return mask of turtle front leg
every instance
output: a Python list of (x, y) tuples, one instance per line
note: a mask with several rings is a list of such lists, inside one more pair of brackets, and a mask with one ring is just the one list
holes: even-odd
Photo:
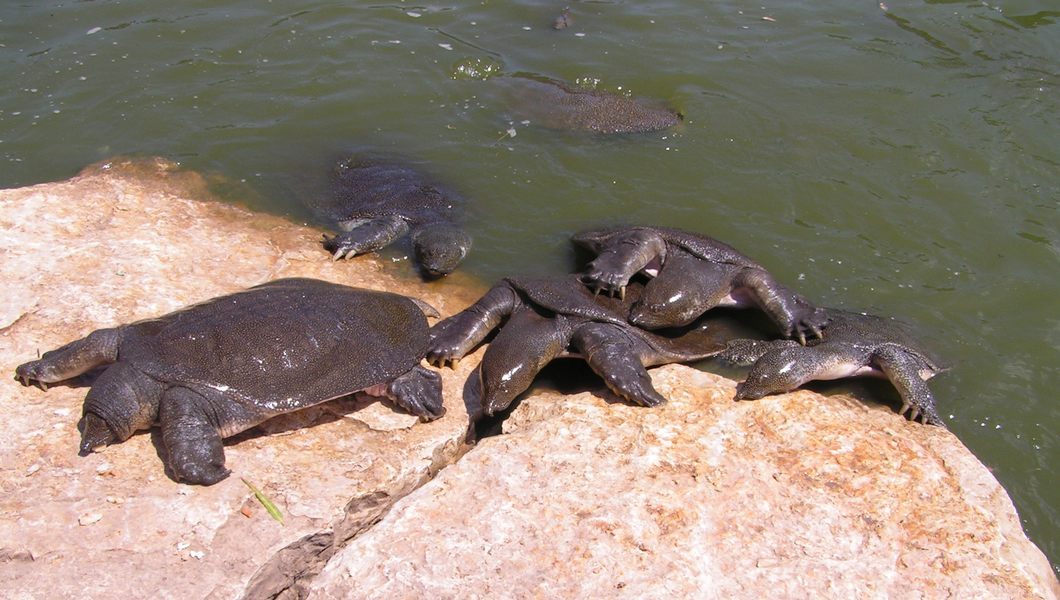
[(776, 281), (766, 270), (755, 268), (747, 268), (740, 272), (734, 280), (734, 287), (746, 291), (752, 299), (779, 327), (786, 337), (795, 338), (804, 346), (808, 335), (822, 339), (822, 331), (831, 319), (826, 311), (816, 307), (799, 294)]
[(40, 359), (21, 364), (16, 369), (15, 379), (20, 381), (25, 386), (36, 384), (46, 390), (46, 384), (62, 381), (82, 374), (100, 365), (112, 363), (117, 360), (119, 346), (123, 337), (122, 327), (96, 330), (87, 336), (45, 353)]
[(209, 404), (204, 397), (187, 388), (175, 387), (166, 389), (159, 408), (159, 417), (165, 453), (164, 461), (168, 470), (175, 481), (188, 484), (211, 485), (225, 479), (231, 472), (225, 468), (225, 458), (221, 434), (216, 424), (211, 422)]
[[(648, 230), (637, 229), (612, 236), (594, 248), (598, 253), (597, 257), (589, 263), (582, 277), (583, 281), (597, 293), (602, 291), (624, 297), (625, 288), (632, 277), (653, 263), (662, 263), (666, 257), (666, 244), (662, 237)], [(576, 235), (574, 241), (580, 243)]]
[(507, 282), (501, 282), (493, 287), (470, 307), (435, 324), (430, 331), (430, 340), (426, 357), (429, 363), (438, 367), (446, 366), (447, 361), (454, 369), (463, 357), (485, 339), (489, 334), (494, 329), (521, 304), (518, 294)]
[(641, 354), (652, 351), (647, 345), (639, 343), (613, 324), (591, 323), (579, 327), (572, 340), (572, 345), (577, 348), (593, 370), (602, 378), (609, 389), (617, 395), (629, 402), (643, 406), (655, 406), (665, 403), (666, 399), (655, 390), (650, 376), (643, 365)]
[(922, 423), (944, 427), (944, 423), (937, 413), (933, 396), (921, 374), (925, 371), (931, 372), (919, 358), (893, 345), (886, 345), (877, 349), (873, 356), (873, 361), (892, 383), (901, 396), (903, 404), (899, 411), (899, 415), (905, 415), (908, 411), (910, 420), (915, 420), (919, 417)]
[(349, 230), (330, 238), (325, 235), (323, 241), (324, 248), (332, 254), (333, 260), (351, 257), (383, 248), (407, 233), (409, 229), (408, 223), (402, 218), (398, 216), (386, 216), (369, 220)]
[(421, 366), (417, 365), (410, 371), (396, 378), (387, 386), (387, 396), (410, 413), (419, 417), (424, 422), (441, 418), (445, 413), (442, 396), (442, 383), (440, 375)]

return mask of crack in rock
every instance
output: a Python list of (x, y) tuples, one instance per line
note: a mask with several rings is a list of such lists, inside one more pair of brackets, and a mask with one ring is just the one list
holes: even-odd
[(281, 549), (259, 568), (248, 584), (243, 595), (243, 600), (302, 600), (308, 596), (310, 584), (337, 551), (382, 520), (396, 502), (430, 481), (443, 469), (456, 463), (474, 447), (470, 436), (464, 442), (452, 440), (434, 449), (431, 462), (421, 476), (387, 491), (379, 490), (351, 499), (344, 508), (344, 514), (330, 529), (309, 534)]

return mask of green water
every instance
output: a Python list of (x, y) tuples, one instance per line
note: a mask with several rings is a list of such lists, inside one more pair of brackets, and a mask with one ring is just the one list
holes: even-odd
[[(615, 221), (674, 225), (708, 233), (735, 245), (823, 304), (901, 316), (918, 327), (954, 368), (931, 382), (949, 426), (994, 472), (1014, 499), (1029, 534), (1057, 566), (1060, 561), (1058, 407), (1060, 324), (1058, 73), (1060, 61), (1060, 7), (1044, 0), (991, 3), (827, 0), (771, 2), (473, 2), (409, 3), (126, 0), (122, 2), (4, 2), (0, 18), (0, 187), (12, 187), (69, 177), (85, 165), (118, 154), (162, 155), (247, 185), (224, 186), (228, 197), (304, 220), (296, 198), (316, 193), (329, 164), (349, 147), (376, 147), (421, 159), (467, 198), (476, 245), (464, 269), (488, 281), (509, 273), (567, 271), (574, 257), (565, 238), (576, 229)], [(457, 66), (478, 60), (491, 62), (507, 73), (528, 72), (666, 100), (687, 117), (676, 131), (605, 139), (550, 131), (519, 122), (503, 102), (498, 81), (454, 79)], [(575, 24), (562, 32), (548, 26), (568, 3)]]

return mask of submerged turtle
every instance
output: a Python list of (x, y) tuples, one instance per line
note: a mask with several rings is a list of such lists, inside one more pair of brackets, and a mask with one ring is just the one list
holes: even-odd
[(811, 380), (827, 380), (858, 376), (887, 377), (898, 391), (903, 401), (899, 413), (932, 425), (944, 425), (936, 411), (935, 401), (925, 382), (943, 370), (939, 363), (920, 348), (905, 325), (897, 321), (867, 314), (825, 309), (830, 318), (822, 339), (813, 340), (802, 346), (790, 340), (761, 341), (757, 340), (734, 340), (720, 357), (736, 364), (753, 364), (745, 381), (737, 386), (735, 399), (757, 399), (769, 394), (789, 392)]
[(453, 271), (467, 255), (472, 245), (471, 237), (456, 223), (462, 202), (459, 197), (427, 180), (424, 175), (411, 167), (394, 161), (370, 159), (349, 159), (338, 164), (335, 171), (335, 191), (322, 203), (317, 202), (312, 208), (323, 216), (335, 222), (342, 232), (335, 236), (324, 238), (324, 246), (336, 260), (378, 250), (409, 234), (420, 266), (428, 275), (444, 275)]
[(574, 88), (562, 82), (547, 78), (514, 75), (509, 77), (497, 78), (512, 97), (509, 102), (515, 115), (520, 119), (527, 119), (548, 128), (609, 134), (615, 134), (658, 131), (681, 123), (681, 115), (661, 104), (635, 99), (604, 91)]
[(396, 294), (354, 288), (317, 280), (296, 278), (278, 280), (198, 304), (161, 317), (97, 331), (17, 367), (15, 377), (25, 385), (54, 383), (74, 377), (102, 365), (108, 365), (93, 383), (82, 406), (80, 454), (86, 455), (101, 446), (122, 442), (135, 432), (159, 424), (162, 432), (164, 463), (176, 481), (208, 485), (227, 477), (222, 440), (274, 417), (359, 391), (388, 398), (426, 421), (443, 416), (440, 375), (419, 365), (427, 349), (428, 331), (424, 310), (434, 311), (427, 305)]
[(652, 407), (666, 401), (655, 389), (645, 367), (669, 363), (693, 361), (712, 356), (726, 347), (725, 342), (736, 337), (719, 327), (693, 327), (671, 336), (645, 331), (629, 325), (625, 315), (643, 287), (635, 283), (623, 299), (593, 295), (575, 275), (556, 278), (507, 278), (498, 283), (469, 308), (438, 323), (432, 328), (427, 360), (437, 366), (454, 365), (507, 319), (483, 356), (479, 371), (483, 412), (488, 416), (504, 409), (521, 393), (529, 387), (537, 373), (556, 357), (581, 356), (615, 394), (635, 404)]
[(635, 274), (642, 273), (654, 278), (646, 285), (642, 298), (631, 309), (629, 322), (647, 329), (682, 326), (692, 322), (709, 309), (722, 306), (761, 308), (787, 337), (795, 337), (804, 344), (807, 334), (820, 338), (820, 330), (827, 322), (827, 315), (799, 294), (776, 281), (773, 276), (760, 265), (728, 245), (707, 236), (665, 227), (618, 227), (583, 231), (572, 236), (572, 241), (596, 254), (583, 275), (584, 281), (596, 291), (621, 294)]

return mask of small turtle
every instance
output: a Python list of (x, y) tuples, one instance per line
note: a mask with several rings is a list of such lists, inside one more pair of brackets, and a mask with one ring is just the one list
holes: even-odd
[(339, 162), (335, 170), (335, 191), (322, 202), (315, 202), (312, 208), (326, 218), (335, 222), (342, 232), (335, 236), (324, 238), (324, 248), (332, 253), (334, 259), (348, 258), (383, 248), (407, 234), (411, 237), (418, 263), (427, 274), (434, 276), (451, 273), (468, 254), (472, 244), (471, 238), (462, 228), (455, 224), (462, 202), (456, 195), (426, 180), (425, 176), (411, 167), (392, 160), (355, 158)]
[(658, 131), (681, 123), (681, 115), (659, 103), (648, 102), (604, 91), (573, 88), (562, 82), (538, 76), (513, 75), (496, 79), (507, 89), (511, 97), (509, 103), (517, 118), (530, 120), (547, 128), (608, 134), (617, 134)]
[(581, 231), (571, 237), (574, 242), (596, 254), (583, 275), (584, 281), (595, 290), (622, 295), (631, 278), (640, 272), (654, 278), (645, 287), (642, 299), (631, 309), (630, 322), (646, 329), (682, 326), (694, 321), (709, 309), (721, 306), (761, 308), (786, 336), (798, 338), (804, 344), (807, 334), (820, 337), (820, 330), (827, 322), (827, 315), (800, 295), (778, 282), (760, 265), (728, 245), (709, 237), (672, 228), (633, 226)]
[(291, 412), (359, 391), (389, 398), (424, 421), (443, 416), (440, 375), (419, 365), (427, 349), (428, 329), (424, 311), (434, 311), (430, 306), (396, 294), (354, 288), (316, 280), (295, 278), (278, 280), (197, 304), (161, 317), (97, 331), (17, 367), (15, 377), (25, 385), (54, 383), (74, 377), (107, 364), (87, 393), (80, 422), (82, 457), (101, 446), (122, 442), (135, 432), (159, 424), (162, 433), (164, 463), (176, 481), (208, 486), (227, 477), (222, 440), (280, 414)]
[(733, 340), (719, 358), (738, 364), (753, 364), (745, 381), (737, 386), (735, 399), (757, 399), (769, 394), (789, 392), (811, 380), (827, 380), (859, 376), (887, 377), (898, 391), (903, 401), (899, 413), (932, 425), (944, 425), (936, 411), (934, 398), (925, 382), (945, 369), (918, 346), (907, 326), (893, 319), (832, 309), (825, 309), (831, 319), (824, 329), (823, 336), (802, 346), (790, 340), (761, 341), (757, 340)]
[(635, 404), (652, 407), (666, 401), (655, 389), (645, 367), (669, 363), (693, 361), (712, 356), (726, 347), (725, 342), (735, 337), (714, 326), (689, 328), (672, 337), (645, 331), (629, 325), (626, 318), (630, 306), (642, 289), (639, 284), (631, 285), (624, 299), (593, 295), (575, 275), (556, 278), (507, 278), (498, 283), (469, 308), (438, 323), (432, 329), (426, 359), (435, 366), (454, 365), (507, 319), (484, 353), (479, 370), (483, 411), (488, 416), (504, 409), (521, 393), (529, 387), (537, 373), (556, 357), (581, 356), (615, 394)]

